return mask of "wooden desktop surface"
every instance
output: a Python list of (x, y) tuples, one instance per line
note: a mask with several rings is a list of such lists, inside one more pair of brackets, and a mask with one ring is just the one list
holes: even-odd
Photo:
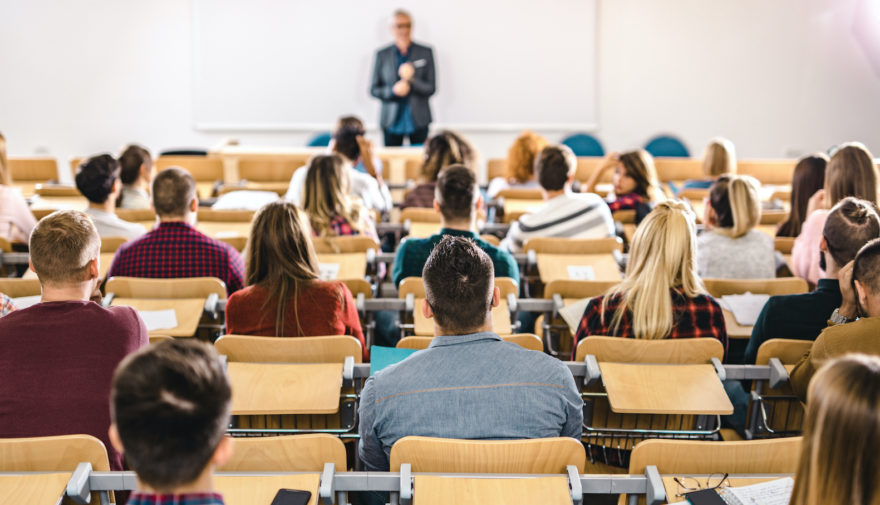
[(295, 364), (230, 362), (228, 366), (228, 372), (232, 386), (232, 414), (237, 415), (315, 414), (329, 414), (338, 412), (340, 391), (342, 386), (342, 364)]
[(546, 284), (554, 280), (567, 280), (571, 278), (568, 266), (575, 267), (588, 266), (592, 267), (594, 279), (578, 279), (583, 280), (621, 281), (621, 274), (617, 263), (611, 254), (537, 254), (537, 261), (539, 273), (542, 282)]
[(335, 278), (338, 279), (359, 279), (365, 277), (367, 265), (366, 258), (366, 253), (362, 252), (354, 253), (324, 254), (317, 254), (317, 259), (320, 264), (339, 264), (339, 270)]
[(743, 326), (738, 324), (732, 312), (726, 309), (722, 309), (727, 334), (729, 338), (740, 339), (746, 339), (750, 338), (754, 326)]
[(139, 311), (154, 311), (174, 309), (178, 325), (174, 328), (153, 330), (149, 334), (158, 334), (176, 337), (191, 337), (195, 335), (200, 320), (204, 310), (205, 298), (164, 299), (113, 298), (111, 305), (116, 306), (124, 305), (132, 307)]
[(514, 479), (496, 478), (483, 478), (445, 477), (429, 475), (414, 475), (413, 504), (421, 505), (503, 503), (507, 505), (521, 504), (525, 505), (538, 504), (553, 505), (571, 504), (571, 497), (567, 478), (563, 476), (552, 476)]
[(442, 227), (440, 223), (428, 222), (410, 222), (408, 237), (417, 238), (426, 238), (438, 233), (439, 233)]
[(72, 474), (68, 473), (46, 473), (17, 475), (13, 474), (0, 476), (0, 502), (11, 504), (46, 505), (58, 505), (65, 493), (67, 484)]
[(612, 411), (621, 413), (699, 415), (732, 414), (733, 408), (712, 365), (661, 365), (614, 363), (599, 363), (604, 384)]
[(320, 481), (320, 474), (315, 474), (255, 475), (251, 476), (245, 475), (229, 475), (217, 474), (214, 478), (216, 490), (223, 495), (224, 501), (227, 505), (270, 505), (279, 489), (291, 489), (309, 491), (312, 495), (307, 505), (315, 505), (317, 501), (318, 490)]
[(31, 209), (38, 210), (46, 209), (59, 210), (78, 210), (85, 211), (88, 206), (88, 200), (84, 197), (43, 197), (41, 196), (36, 198), (31, 206)]

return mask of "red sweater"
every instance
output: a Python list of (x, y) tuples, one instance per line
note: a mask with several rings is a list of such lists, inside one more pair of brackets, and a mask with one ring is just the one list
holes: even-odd
[[(284, 337), (343, 335), (352, 335), (362, 343), (365, 360), (368, 355), (356, 305), (351, 293), (345, 284), (339, 281), (325, 281), (315, 280), (310, 283), (309, 287), (299, 293), (295, 306), (291, 296), (284, 317)], [(277, 300), (273, 300), (266, 304), (269, 294), (268, 290), (258, 285), (251, 285), (231, 295), (228, 300), (226, 310), (226, 325), (228, 334), (267, 336), (278, 336), (275, 326)], [(299, 328), (296, 322), (299, 313)]]

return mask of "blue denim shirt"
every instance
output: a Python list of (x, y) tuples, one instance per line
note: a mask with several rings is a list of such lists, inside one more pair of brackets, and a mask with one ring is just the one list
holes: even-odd
[(359, 411), (359, 454), (368, 471), (388, 471), (391, 446), (400, 438), (411, 435), (468, 439), (517, 439), (567, 436), (581, 440), (584, 402), (565, 363), (540, 352), (527, 350), (515, 344), (502, 341), (494, 332), (464, 335), (435, 337), (428, 349), (415, 353), (406, 359), (379, 372), (367, 381), (362, 393)]

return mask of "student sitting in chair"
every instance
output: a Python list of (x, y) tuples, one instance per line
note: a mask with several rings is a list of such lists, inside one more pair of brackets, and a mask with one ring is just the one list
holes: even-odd
[(122, 220), (115, 213), (116, 201), (122, 190), (122, 184), (120, 180), (120, 166), (118, 161), (108, 154), (103, 154), (90, 158), (80, 165), (75, 176), (77, 189), (90, 201), (85, 213), (90, 216), (101, 237), (123, 237), (127, 239), (138, 238), (147, 232), (143, 225)]
[(150, 185), (154, 172), (154, 165), (149, 151), (138, 145), (132, 144), (125, 149), (118, 159), (121, 169), (120, 176), (123, 186), (117, 205), (118, 207), (126, 209), (150, 209), (151, 202), (149, 192)]
[(640, 223), (655, 204), (664, 199), (657, 176), (652, 156), (646, 150), (635, 150), (622, 153), (612, 152), (607, 155), (591, 175), (582, 191), (593, 193), (601, 177), (609, 170), (613, 170), (613, 192), (609, 194), (606, 201), (611, 211), (628, 210), (636, 210), (636, 223)]
[(477, 155), (475, 148), (462, 136), (449, 130), (445, 130), (436, 134), (429, 139), (425, 147), (425, 158), (421, 168), (421, 181), (406, 194), (404, 201), (401, 205), (401, 210), (410, 207), (429, 208), (433, 205), (436, 184), (439, 174), (443, 168), (456, 164), (460, 164), (474, 169), (476, 163)]

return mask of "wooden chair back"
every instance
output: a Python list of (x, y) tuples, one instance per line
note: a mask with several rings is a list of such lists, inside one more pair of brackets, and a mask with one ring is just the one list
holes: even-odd
[(230, 362), (257, 362), (320, 363), (343, 363), (346, 357), (352, 356), (357, 364), (362, 362), (362, 348), (360, 342), (354, 337), (345, 335), (285, 338), (237, 335), (224, 335), (214, 342), (216, 351), (227, 356)]
[(0, 439), (0, 471), (4, 472), (61, 471), (74, 471), (79, 463), (84, 462), (91, 463), (94, 471), (110, 471), (109, 461), (105, 445), (98, 439), (89, 435), (71, 435), (23, 438)]
[(404, 173), (405, 181), (417, 181), (422, 178), (422, 174), (421, 170), (424, 160), (422, 159), (406, 159), (404, 166)]
[(399, 439), (392, 447), (390, 458), (390, 471), (399, 471), (402, 463), (410, 463), (413, 472), (459, 473), (485, 473), (550, 474), (566, 473), (566, 467), (570, 465), (577, 467), (579, 473), (583, 473), (586, 457), (582, 442), (567, 437), (521, 440), (464, 440), (412, 436)]
[(785, 255), (790, 255), (796, 238), (794, 237), (774, 237), (774, 249), (780, 252)]
[(495, 178), (501, 177), (505, 177), (506, 173), (506, 168), (507, 160), (504, 158), (491, 158), (487, 160), (487, 176), (490, 181)]
[(155, 162), (157, 172), (170, 167), (179, 167), (191, 174), (195, 181), (200, 182), (209, 182), (224, 181), (224, 170), (222, 158), (210, 155), (206, 156), (183, 156), (173, 155), (171, 156), (159, 156)]
[(7, 161), (11, 178), (16, 183), (44, 183), (50, 181), (59, 181), (59, 174), (57, 160), (51, 157), (9, 157)]
[(551, 299), (558, 294), (565, 300), (578, 300), (602, 295), (620, 282), (616, 281), (586, 281), (561, 279), (549, 282), (546, 286), (544, 292), (545, 299)]
[(255, 211), (245, 210), (215, 210), (207, 208), (199, 208), (198, 213), (198, 221), (218, 222), (250, 223), (254, 217)]
[(642, 340), (630, 338), (599, 336), (590, 336), (578, 343), (575, 360), (583, 361), (587, 355), (594, 355), (599, 362), (633, 363), (704, 364), (711, 362), (712, 358), (722, 359), (724, 354), (724, 345), (718, 340), (713, 338)]
[(233, 454), (226, 464), (217, 469), (222, 472), (318, 472), (322, 471), (325, 463), (334, 463), (338, 472), (347, 469), (345, 444), (340, 439), (328, 434), (304, 434), (298, 435), (236, 438)]
[(620, 210), (612, 212), (612, 216), (615, 221), (624, 224), (635, 224), (636, 212), (634, 209), (628, 209), (626, 210)]
[(346, 285), (354, 298), (356, 299), (358, 294), (362, 294), (368, 299), (373, 297), (372, 287), (368, 281), (362, 278), (360, 279), (341, 279), (340, 281)]
[(245, 180), (251, 182), (289, 182), (293, 174), (297, 169), (306, 165), (313, 154), (309, 153), (295, 153), (297, 154), (271, 155), (253, 155), (243, 156), (238, 159), (238, 173), (240, 180)]
[(751, 159), (749, 160), (737, 160), (737, 174), (742, 175), (749, 175), (754, 177), (764, 185), (790, 185), (792, 180), (796, 160), (788, 159)]
[(800, 360), (812, 347), (813, 341), (778, 338), (766, 340), (760, 346), (756, 358), (756, 365), (765, 365), (769, 362), (770, 358), (777, 358), (784, 364), (797, 364)]
[(808, 284), (805, 280), (795, 277), (783, 277), (768, 279), (712, 279), (704, 278), (703, 282), (710, 295), (716, 298), (726, 295), (737, 294), (748, 292), (755, 294), (781, 295), (805, 293), (809, 290)]
[(778, 225), (787, 220), (789, 216), (789, 212), (782, 209), (776, 210), (766, 210), (762, 211), (760, 218), (759, 225)]
[(400, 213), (400, 221), (402, 222), (409, 221), (414, 222), (437, 223), (441, 223), (441, 215), (432, 208), (427, 208), (409, 207), (404, 209)]
[(85, 198), (77, 188), (77, 187), (69, 185), (39, 183), (35, 186), (34, 191), (35, 194), (43, 197), (74, 197)]
[(654, 163), (658, 178), (661, 182), (676, 181), (684, 181), (690, 179), (700, 179), (704, 177), (702, 169), (702, 160), (697, 158), (656, 157)]
[(110, 253), (115, 253), (122, 245), (128, 241), (128, 239), (124, 237), (101, 237), (101, 248), (100, 252), (105, 254)]
[(167, 340), (172, 340), (175, 338), (168, 335), (149, 335), (149, 344), (154, 344)]
[[(526, 349), (543, 352), (543, 344), (541, 340), (537, 335), (531, 334), (514, 334), (500, 336), (503, 341), (514, 343)], [(427, 349), (434, 337), (426, 336), (407, 336), (398, 341), (396, 348), (422, 350)]]
[(41, 288), (39, 279), (35, 278), (0, 278), (0, 292), (1, 292), (12, 298), (41, 295)]
[(543, 201), (543, 194), (541, 189), (529, 188), (508, 188), (500, 190), (496, 196), (496, 198), (512, 199), (513, 200)]
[[(604, 157), (578, 157), (575, 179), (579, 181), (587, 181), (602, 161)], [(611, 183), (613, 180), (613, 171), (609, 171), (600, 178), (598, 182), (601, 183)]]
[(105, 286), (105, 293), (114, 293), (116, 297), (128, 298), (151, 299), (205, 298), (212, 294), (216, 294), (221, 299), (226, 299), (226, 286), (222, 280), (212, 277), (202, 277), (167, 279), (158, 279), (127, 277), (110, 277)]
[(479, 238), (483, 240), (496, 247), (500, 247), (500, 240), (497, 236), (489, 234), (482, 234)]
[(551, 237), (537, 237), (528, 239), (524, 245), (524, 252), (532, 250), (539, 254), (555, 254), (578, 255), (611, 253), (614, 251), (622, 251), (622, 244), (619, 238), (611, 237), (592, 239), (578, 239)]
[(379, 247), (375, 240), (367, 236), (359, 235), (347, 236), (316, 238), (312, 238), (312, 242), (316, 253), (321, 254), (360, 253), (364, 253), (369, 250), (377, 250)]
[(796, 473), (802, 437), (790, 437), (755, 441), (727, 441), (647, 440), (638, 444), (632, 452), (629, 467), (629, 474), (643, 474), (647, 465), (656, 465), (660, 474), (707, 474), (718, 473), (745, 474)]
[(12, 252), (12, 247), (11, 242), (9, 242), (6, 238), (0, 237), (0, 253), (5, 252)]
[[(683, 188), (677, 195), (678, 199), (686, 199), (692, 202), (702, 202), (703, 199), (709, 196), (709, 188)], [(702, 219), (702, 216), (697, 216), (701, 219)]]
[(120, 219), (131, 222), (137, 222), (144, 225), (149, 229), (156, 223), (157, 217), (155, 213), (152, 209), (126, 209), (118, 208), (115, 212)]

